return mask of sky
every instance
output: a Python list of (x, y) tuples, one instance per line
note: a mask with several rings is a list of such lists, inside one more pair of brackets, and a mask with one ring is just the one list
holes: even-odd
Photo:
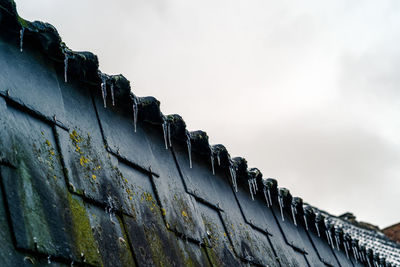
[(204, 130), (209, 134), (211, 144), (223, 143), (232, 155), (246, 157), (249, 167), (258, 167), (266, 177), (277, 178), (279, 186), (289, 188), (293, 196), (301, 196), (304, 201), (336, 215), (349, 211), (354, 213), (358, 219), (383, 227), (400, 222), (400, 215), (398, 205), (400, 194), (400, 77), (398, 73), (400, 65), (400, 30), (400, 1), (348, 0), (323, 1), (215, 0), (190, 1), (184, 0), (17, 0), (17, 7), (21, 16), (29, 20), (41, 20), (53, 24), (69, 47), (77, 51), (90, 51), (98, 55), (101, 70), (109, 74), (122, 74), (131, 81), (132, 91), (139, 96), (154, 96), (161, 101), (161, 109), (164, 114), (181, 114), (190, 130)]

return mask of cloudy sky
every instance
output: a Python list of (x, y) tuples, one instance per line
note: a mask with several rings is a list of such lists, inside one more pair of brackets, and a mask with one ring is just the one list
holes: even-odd
[(134, 93), (140, 96), (152, 95), (160, 99), (163, 114), (177, 113), (183, 116), (190, 130), (203, 129), (210, 137), (210, 143), (223, 143), (233, 156), (244, 156), (251, 167), (255, 166), (261, 169), (265, 176), (277, 178), (280, 186), (289, 188), (294, 196), (300, 196), (306, 201), (337, 215), (350, 210), (360, 219), (383, 227), (399, 222), (400, 172), (400, 77), (398, 73), (400, 65), (400, 1), (339, 0), (331, 1), (205, 0), (199, 1), (177, 0), (17, 0), (19, 14), (28, 20), (43, 20), (55, 25), (64, 40), (72, 50), (88, 50), (98, 54), (102, 71), (111, 74), (124, 74), (133, 84)]

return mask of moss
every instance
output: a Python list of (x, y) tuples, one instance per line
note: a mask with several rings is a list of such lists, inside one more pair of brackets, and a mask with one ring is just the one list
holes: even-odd
[(76, 250), (77, 255), (83, 254), (87, 262), (91, 264), (98, 265), (103, 265), (98, 250), (97, 244), (94, 238), (91, 227), (88, 215), (83, 203), (76, 198), (68, 194), (68, 199), (70, 207), (71, 213), (73, 236), (75, 243)]

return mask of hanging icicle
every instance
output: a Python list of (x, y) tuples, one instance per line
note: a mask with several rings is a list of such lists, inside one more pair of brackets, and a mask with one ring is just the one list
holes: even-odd
[(309, 230), (308, 225), (307, 218), (305, 214), (304, 213), (303, 217), (305, 225), (307, 232)]
[(318, 222), (315, 222), (315, 226), (317, 231), (318, 237), (320, 237), (320, 234)]
[(283, 198), (279, 193), (278, 196), (278, 200), (280, 208), (281, 215), (282, 221), (284, 221), (284, 217), (283, 210), (284, 207)]
[(344, 241), (343, 245), (344, 245), (345, 250), (347, 258), (350, 259), (349, 256), (348, 250), (349, 248), (348, 242)]
[(189, 131), (186, 131), (186, 138), (188, 153), (189, 161), (189, 165), (191, 169), (192, 167), (192, 163), (191, 148), (191, 136)]
[(212, 171), (213, 175), (215, 175), (215, 171), (214, 160), (214, 150), (212, 146), (211, 145), (209, 146), (210, 150), (210, 158)]
[(163, 115), (163, 122), (162, 126), (164, 139), (165, 147), (165, 149), (168, 149), (168, 124), (167, 120)]
[(20, 31), (20, 51), (22, 54), (23, 50), (23, 42), (25, 29), (23, 26)]
[(114, 82), (112, 81), (111, 80), (110, 87), (112, 102), (112, 106), (115, 106), (114, 93)]
[(269, 187), (268, 189), (266, 185), (264, 185), (263, 191), (265, 199), (266, 199), (267, 205), (269, 207), (273, 206), (272, 205), (272, 202), (270, 201), (269, 192)]
[(168, 137), (169, 147), (172, 147), (171, 134), (171, 124), (169, 121), (167, 124), (167, 133)]
[(134, 129), (135, 134), (137, 130), (137, 126), (138, 110), (138, 99), (134, 94), (132, 97), (132, 103), (133, 101), (132, 108), (133, 112), (134, 128)]
[(229, 156), (228, 160), (229, 158), (229, 169), (231, 177), (233, 187), (236, 193), (237, 192), (238, 192), (236, 177), (236, 167), (235, 167), (233, 162), (230, 158)]
[(107, 76), (105, 74), (101, 73), (100, 72), (100, 77), (102, 82), (101, 85), (102, 96), (103, 98), (104, 108), (106, 108), (107, 89)]
[(296, 216), (297, 212), (296, 206), (292, 203), (291, 206), (292, 215), (295, 227), (296, 226), (297, 226)]
[(254, 200), (254, 196), (258, 190), (257, 182), (256, 178), (250, 178), (249, 180), (248, 178), (248, 183), (251, 196), (252, 200)]

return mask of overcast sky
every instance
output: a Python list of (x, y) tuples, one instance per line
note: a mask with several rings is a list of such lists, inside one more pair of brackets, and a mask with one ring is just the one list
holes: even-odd
[(334, 0), (330, 1), (206, 0), (199, 1), (177, 0), (16, 0), (21, 17), (31, 20), (41, 20), (53, 23), (70, 49), (91, 51), (98, 55), (101, 71), (111, 74), (123, 74), (131, 81), (134, 93), (140, 96), (152, 95), (159, 99), (164, 114), (177, 113), (183, 116), (190, 130), (202, 129), (208, 133), (211, 144), (224, 143), (232, 156), (244, 156), (248, 161), (249, 167), (259, 167), (266, 177), (276, 177), (280, 186), (289, 188), (293, 195), (302, 197), (305, 201), (337, 215), (350, 210), (360, 219), (383, 227), (400, 222), (399, 206), (400, 194), (400, 56), (400, 1)]

